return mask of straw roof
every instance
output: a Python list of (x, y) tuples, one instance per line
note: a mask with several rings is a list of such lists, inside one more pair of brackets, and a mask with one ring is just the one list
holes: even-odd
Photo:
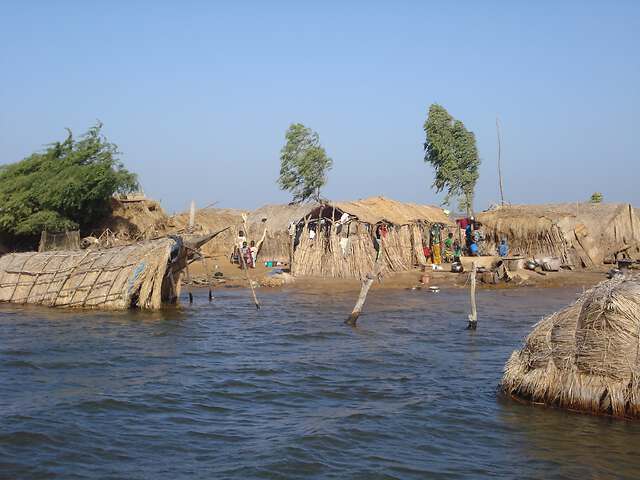
[[(287, 231), (291, 222), (297, 222), (316, 208), (319, 205), (315, 203), (307, 203), (305, 204), (281, 205), (266, 205), (256, 210), (249, 213), (247, 220), (249, 227), (256, 227), (259, 229), (266, 227), (269, 232)], [(262, 222), (263, 218), (267, 221)]]
[[(209, 242), (202, 247), (202, 251), (208, 256), (212, 256), (229, 255), (233, 248), (238, 231), (243, 229), (242, 222), (242, 215), (245, 211), (233, 209), (211, 208), (197, 209), (195, 213), (195, 225), (194, 232), (205, 234), (216, 232), (230, 226), (231, 228), (218, 236), (215, 242)], [(168, 222), (170, 231), (177, 232), (182, 232), (186, 231), (189, 221), (189, 212), (182, 212), (171, 217)]]
[(108, 229), (121, 239), (131, 241), (146, 240), (154, 238), (165, 233), (168, 217), (157, 201), (144, 198), (125, 199), (111, 198), (111, 211), (108, 217), (96, 225), (92, 230), (92, 235), (99, 236), (104, 230)]
[(497, 244), (501, 238), (507, 238), (512, 250), (529, 256), (548, 255), (560, 256), (568, 264), (589, 266), (601, 264), (605, 257), (612, 255), (616, 250), (625, 245), (634, 246), (640, 239), (640, 218), (634, 208), (629, 204), (610, 204), (572, 203), (570, 204), (518, 205), (500, 207), (477, 215), (488, 242)]
[(397, 225), (407, 225), (413, 223), (425, 222), (430, 223), (439, 223), (447, 225), (453, 225), (452, 221), (447, 217), (442, 209), (434, 206), (416, 204), (401, 202), (380, 196), (355, 201), (337, 202), (331, 202), (327, 205), (354, 216), (360, 221), (366, 223), (374, 225), (380, 222), (385, 222)]
[(640, 364), (639, 346), (640, 342), (640, 275), (628, 276), (618, 276), (602, 283), (582, 295), (577, 302), (547, 317), (537, 324), (526, 340), (522, 349), (513, 353), (506, 365), (502, 383), (502, 390), (509, 395), (535, 402), (593, 413), (630, 417), (640, 417), (640, 383), (638, 375)]
[(5, 302), (73, 307), (96, 307), (108, 309), (124, 309), (134, 306), (146, 309), (157, 309), (161, 306), (163, 285), (172, 251), (179, 247), (179, 242), (170, 237), (102, 250), (31, 252), (9, 254), (0, 258), (0, 301)]
[(163, 302), (174, 303), (179, 295), (181, 274), (194, 252), (221, 232), (214, 232), (207, 235), (172, 236), (128, 245), (96, 250), (92, 249), (68, 251), (29, 252), (11, 254), (0, 257), (0, 302), (5, 302), (51, 306), (120, 309), (135, 307), (146, 309), (159, 309)]

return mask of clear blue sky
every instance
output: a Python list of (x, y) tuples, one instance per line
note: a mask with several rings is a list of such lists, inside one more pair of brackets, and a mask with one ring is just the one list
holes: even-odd
[(482, 163), (475, 208), (484, 208), (498, 199), (495, 119), (498, 114), (502, 124), (506, 200), (517, 203), (585, 200), (598, 189), (608, 201), (629, 201), (640, 206), (640, 129), (640, 1), (364, 2), (175, 2), (149, 1), (69, 2), (62, 1), (3, 2), (0, 6), (0, 162), (15, 162), (52, 141), (65, 138), (64, 126), (79, 134), (100, 118), (109, 139), (120, 146), (124, 165), (139, 174), (144, 190), (171, 211), (186, 209), (192, 197), (201, 206), (217, 200), (219, 206), (249, 208), (290, 198), (275, 185), (284, 133), (290, 122), (301, 122), (317, 131), (334, 164), (324, 194), (329, 198), (346, 199), (382, 194), (405, 201), (436, 203), (442, 198), (431, 190), (432, 172), (423, 162), (423, 124), (429, 104), (439, 102), (476, 134)]

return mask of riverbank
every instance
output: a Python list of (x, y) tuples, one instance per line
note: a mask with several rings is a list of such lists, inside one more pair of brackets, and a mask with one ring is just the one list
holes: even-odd
[[(478, 282), (478, 287), (484, 289), (506, 289), (531, 287), (546, 288), (560, 288), (567, 287), (588, 288), (607, 278), (608, 269), (603, 267), (602, 269), (549, 272), (540, 273), (527, 270), (519, 270), (512, 272), (512, 279), (508, 282), (501, 281), (496, 284)], [(281, 275), (282, 268), (268, 268), (261, 264), (254, 269), (249, 270), (249, 276), (256, 286), (275, 288), (290, 288), (305, 291), (358, 291), (362, 284), (356, 279), (340, 279), (313, 277), (292, 277), (285, 272)], [(374, 283), (374, 288), (397, 289), (427, 288), (431, 287), (448, 288), (466, 288), (468, 280), (468, 273), (453, 273), (449, 271), (437, 271), (429, 270), (425, 272), (417, 268), (410, 271), (386, 275), (381, 282)], [(234, 288), (247, 286), (246, 272), (222, 257), (218, 257), (202, 262), (195, 262), (189, 267), (194, 286), (207, 286), (207, 268), (222, 275), (213, 279), (213, 288)], [(426, 273), (428, 283), (421, 282)]]

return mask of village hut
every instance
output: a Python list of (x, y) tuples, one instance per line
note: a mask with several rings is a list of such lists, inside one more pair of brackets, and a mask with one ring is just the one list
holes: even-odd
[(640, 276), (626, 276), (618, 275), (586, 292), (573, 304), (545, 318), (535, 326), (527, 338), (522, 349), (514, 352), (506, 364), (501, 387), (506, 394), (522, 400), (597, 414), (607, 414), (620, 417), (640, 417)]
[(611, 263), (621, 257), (640, 258), (640, 218), (634, 208), (629, 204), (612, 204), (575, 203), (571, 204), (517, 205), (500, 207), (478, 214), (477, 219), (484, 235), (487, 251), (495, 251), (502, 238), (507, 239), (512, 254), (520, 254), (531, 258), (552, 257), (559, 257), (565, 266), (583, 268), (601, 265), (606, 262)]
[(148, 198), (141, 194), (115, 196), (110, 201), (110, 214), (93, 227), (89, 233), (93, 237), (98, 238), (107, 232), (114, 241), (109, 244), (118, 244), (122, 245), (134, 242), (156, 238), (166, 233), (168, 217), (162, 208), (159, 202)]
[(43, 305), (54, 307), (78, 307), (120, 310), (135, 307), (142, 309), (159, 309), (163, 303), (174, 303), (179, 295), (182, 271), (199, 247), (214, 237), (216, 233), (205, 236), (167, 237), (104, 249), (13, 253), (0, 257), (0, 302)]
[[(202, 253), (209, 258), (214, 258), (220, 261), (230, 258), (233, 251), (236, 239), (239, 231), (244, 229), (242, 215), (247, 213), (245, 211), (233, 209), (213, 208), (205, 208), (195, 210), (193, 233), (200, 234), (209, 234), (230, 227), (216, 237), (216, 241), (205, 244), (201, 249)], [(184, 212), (172, 216), (168, 222), (168, 231), (174, 233), (181, 234), (188, 231), (189, 223), (189, 212)]]
[(248, 214), (246, 224), (246, 233), (249, 241), (253, 240), (257, 242), (264, 236), (264, 240), (261, 246), (258, 257), (262, 261), (271, 261), (289, 264), (292, 244), (291, 225), (296, 225), (300, 219), (306, 216), (320, 204), (314, 203), (306, 203), (304, 204), (278, 205), (266, 205)]
[(343, 202), (324, 202), (298, 221), (293, 259), (292, 274), (297, 275), (363, 279), (371, 272), (379, 251), (375, 239), (376, 229), (383, 225), (386, 231), (382, 244), (382, 260), (381, 273), (408, 271), (415, 266), (426, 265), (423, 247), (429, 241), (429, 229), (435, 224), (448, 228), (455, 226), (439, 207), (400, 202), (382, 197), (373, 197), (363, 200)]

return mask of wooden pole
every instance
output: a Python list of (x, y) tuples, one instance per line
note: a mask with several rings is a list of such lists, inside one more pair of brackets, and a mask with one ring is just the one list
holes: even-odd
[(195, 202), (196, 201), (192, 200), (190, 205), (189, 218), (188, 231), (189, 233), (193, 233), (195, 226)]
[(497, 144), (497, 161), (499, 181), (499, 186), (501, 201), (501, 205), (504, 206), (504, 202), (503, 185), (501, 169), (501, 140), (500, 133), (499, 120), (496, 116)]
[(191, 305), (193, 302), (193, 295), (191, 289), (191, 279), (188, 264), (189, 266), (188, 261), (185, 268), (186, 272), (186, 276), (188, 292), (189, 302)]
[(383, 251), (382, 234), (380, 237), (380, 242), (378, 254), (374, 263), (373, 269), (371, 273), (367, 274), (365, 280), (363, 280), (360, 292), (356, 303), (352, 312), (344, 323), (353, 327), (355, 327), (365, 302), (369, 290), (375, 279), (379, 277), (382, 269), (383, 261), (382, 263)]
[(244, 257), (242, 253), (241, 248), (239, 251), (239, 255), (241, 258), (241, 264), (245, 272), (245, 276), (251, 290), (254, 302), (256, 309), (260, 309), (260, 304), (258, 300), (256, 295), (254, 286), (249, 274), (248, 268)]
[(475, 260), (472, 264), (472, 270), (470, 276), (470, 292), (471, 312), (468, 318), (469, 322), (467, 328), (469, 330), (475, 330), (477, 327), (477, 322), (476, 293), (476, 280), (477, 266)]

